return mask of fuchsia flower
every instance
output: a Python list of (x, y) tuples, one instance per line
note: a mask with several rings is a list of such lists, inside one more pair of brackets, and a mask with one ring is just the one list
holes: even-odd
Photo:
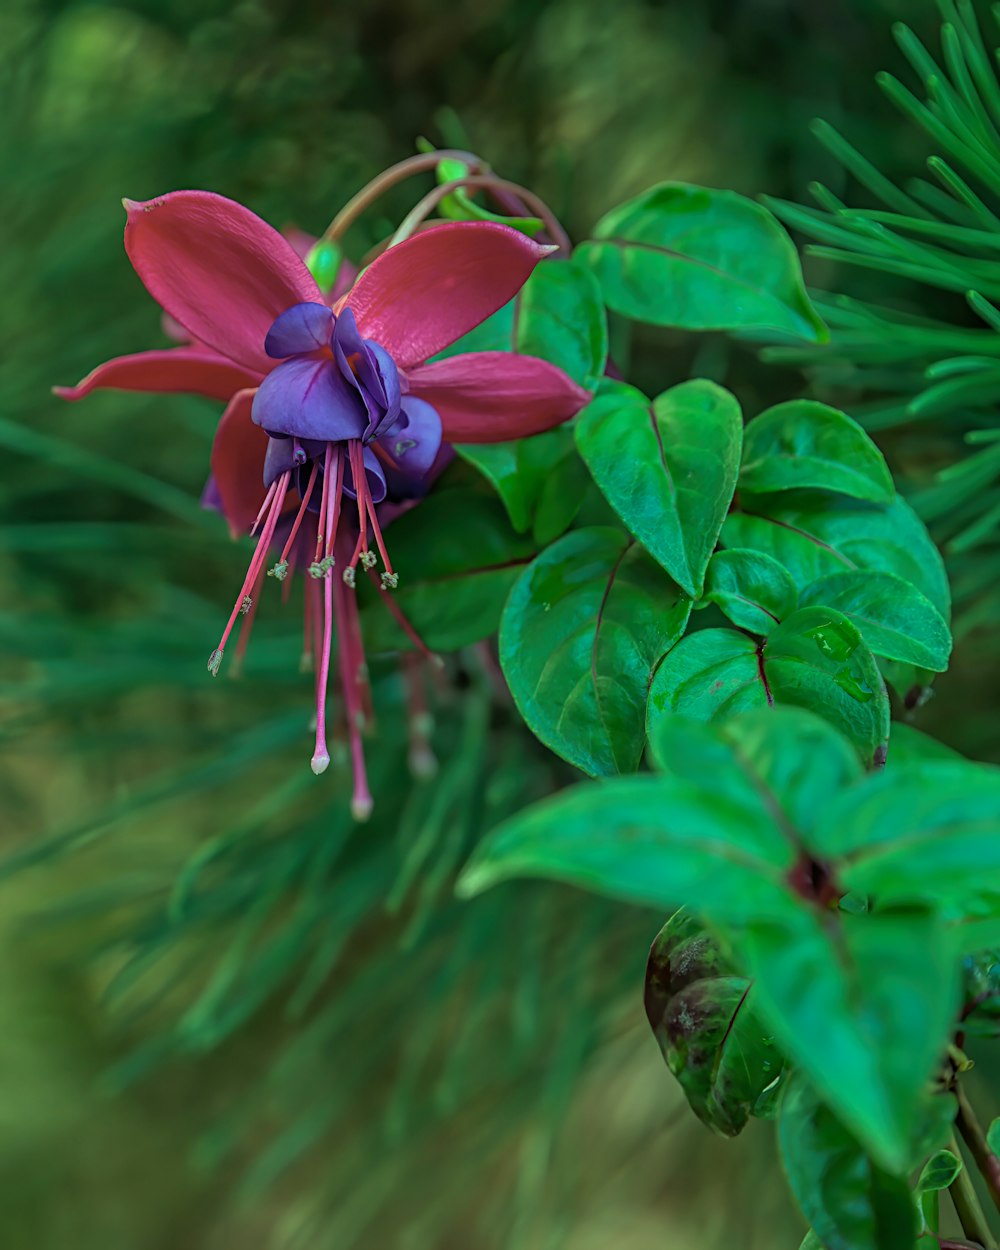
[(254, 608), (271, 547), (280, 553), (269, 574), (283, 581), (297, 562), (308, 565), (306, 626), (316, 653), (316, 743), (311, 765), (317, 775), (327, 768), (326, 697), (334, 621), (355, 776), (353, 811), (361, 819), (372, 810), (359, 734), (366, 701), (364, 658), (354, 588), (358, 566), (373, 576), (380, 556), (384, 568), (376, 581), (387, 600), (397, 581), (383, 537), (379, 510), (422, 494), (443, 440), (491, 443), (541, 432), (573, 416), (591, 396), (554, 365), (537, 358), (501, 352), (470, 353), (429, 361), (512, 298), (548, 250), (512, 229), (492, 222), (456, 223), (432, 227), (383, 252), (331, 308), (293, 246), (247, 208), (207, 191), (180, 191), (143, 203), (128, 202), (125, 247), (138, 274), (159, 305), (191, 336), (190, 345), (111, 360), (63, 395), (76, 399), (98, 386), (163, 391), (192, 390), (229, 401), (215, 437), (211, 463), (217, 499), (234, 532), (260, 533), (229, 621), (207, 665), (216, 674), (237, 618)]

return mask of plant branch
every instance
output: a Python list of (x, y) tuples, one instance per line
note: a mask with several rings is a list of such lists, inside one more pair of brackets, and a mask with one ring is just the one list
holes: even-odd
[[(964, 1166), (949, 1188), (954, 1207), (966, 1236), (983, 1246), (985, 1250), (996, 1250), (996, 1245), (971, 1179)], [(957, 1141), (952, 1137), (952, 1149), (958, 1158), (962, 1157)]]
[(1000, 1211), (1000, 1160), (990, 1149), (981, 1125), (960, 1083), (956, 1081), (954, 1091), (958, 1101), (957, 1127), (971, 1154), (978, 1170), (982, 1176), (995, 1207)]
[(339, 239), (356, 219), (373, 203), (394, 185), (413, 175), (434, 170), (443, 158), (463, 161), (474, 173), (484, 169), (484, 162), (474, 154), (465, 151), (444, 149), (419, 154), (399, 162), (385, 170), (358, 192), (339, 212), (321, 236), (320, 242), (333, 242)]
[(540, 218), (557, 247), (568, 255), (573, 247), (566, 232), (550, 208), (537, 196), (525, 188), (490, 174), (470, 174), (436, 187), (426, 194), (404, 219), (391, 241), (391, 246), (410, 236), (443, 199), (456, 190), (465, 188), (482, 189), (496, 193), (506, 191), (518, 197), (526, 207), (529, 212)]

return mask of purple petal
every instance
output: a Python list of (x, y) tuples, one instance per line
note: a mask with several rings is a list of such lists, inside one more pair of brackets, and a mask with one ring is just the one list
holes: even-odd
[(307, 453), (298, 439), (286, 437), (274, 438), (269, 438), (264, 464), (263, 476), (264, 486), (270, 486), (273, 481), (284, 472), (302, 467), (308, 459)]
[(355, 391), (349, 387), (332, 361), (297, 358), (282, 362), (264, 379), (253, 400), (252, 419), (270, 434), (281, 434), (325, 441), (341, 441), (362, 436), (367, 424), (367, 415)]
[(369, 417), (368, 438), (387, 417), (393, 421), (397, 415), (400, 395), (400, 382), (398, 372), (390, 354), (374, 341), (363, 339), (357, 329), (354, 316), (350, 309), (344, 309), (338, 318), (333, 341), (335, 356), (345, 380), (359, 391), (365, 402)]
[(200, 504), (203, 509), (224, 513), (223, 499), (214, 474), (210, 474), (203, 489), (200, 499)]
[[(373, 503), (377, 505), (383, 501), (387, 494), (387, 485), (386, 478), (383, 468), (370, 448), (366, 447), (363, 450), (363, 460), (369, 492)], [(345, 457), (344, 493), (353, 498), (357, 497), (353, 474), (349, 458)]]
[(391, 427), (379, 435), (377, 441), (380, 455), (385, 468), (390, 491), (395, 496), (405, 497), (421, 490), (421, 483), (431, 469), (441, 445), (442, 435), (441, 421), (435, 409), (425, 401), (408, 396), (402, 401), (400, 417)]
[(334, 316), (329, 307), (316, 303), (300, 303), (288, 309), (275, 320), (266, 336), (264, 346), (266, 354), (272, 358), (279, 359), (312, 352), (329, 346), (334, 328)]

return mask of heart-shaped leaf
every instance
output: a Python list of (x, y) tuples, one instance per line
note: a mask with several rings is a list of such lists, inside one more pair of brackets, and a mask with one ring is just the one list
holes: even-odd
[(950, 592), (943, 562), (924, 525), (905, 501), (898, 497), (888, 506), (849, 500), (833, 500), (830, 496), (809, 492), (749, 496), (740, 493), (741, 511), (728, 515), (720, 538), (724, 547), (752, 548), (772, 556), (789, 570), (800, 591), (826, 575), (862, 568), (893, 573), (914, 585), (933, 605), (946, 621), (950, 615)]
[(801, 606), (814, 604), (838, 609), (855, 624), (874, 654), (938, 672), (946, 670), (951, 650), (951, 635), (948, 625), (937, 609), (912, 583), (893, 573), (867, 569), (830, 574), (805, 588), (799, 599)]
[(690, 634), (663, 658), (650, 687), (647, 721), (648, 733), (655, 735), (659, 718), (678, 714), (709, 722), (750, 708), (785, 704), (816, 712), (852, 741), (865, 760), (871, 760), (884, 743), (889, 731), (889, 703), (877, 665), (855, 626), (837, 611), (811, 607), (797, 610), (761, 641), (735, 631), (711, 629)]
[(574, 255), (595, 270), (609, 308), (633, 319), (691, 330), (776, 330), (813, 342), (826, 340), (828, 333), (805, 293), (798, 256), (790, 238), (767, 209), (733, 192), (668, 181), (610, 211), (597, 224), (592, 239), (580, 245)]
[(713, 551), (735, 489), (742, 437), (742, 421), (738, 401), (728, 392), (709, 381), (695, 380), (675, 386), (650, 403), (640, 391), (620, 383), (608, 388), (583, 411), (577, 426), (577, 445), (595, 481), (627, 527), (690, 596), (697, 597), (701, 593), (705, 569)]
[(745, 433), (743, 461), (740, 474), (741, 489), (759, 493), (809, 488), (838, 492), (859, 499), (889, 504), (895, 496), (893, 481), (882, 454), (861, 426), (840, 410), (815, 401), (801, 399), (782, 403), (763, 412), (748, 424)]
[(575, 530), (550, 546), (517, 578), (504, 611), (500, 634), (500, 659), (517, 706), (528, 725), (548, 747), (592, 776), (633, 772), (639, 764), (644, 744), (645, 702), (654, 665), (684, 632), (691, 603), (640, 547), (621, 532), (607, 527)]
[(737, 626), (758, 635), (765, 635), (795, 610), (797, 603), (797, 589), (789, 572), (772, 557), (757, 551), (733, 548), (716, 552), (710, 560), (706, 576), (704, 601), (714, 603)]

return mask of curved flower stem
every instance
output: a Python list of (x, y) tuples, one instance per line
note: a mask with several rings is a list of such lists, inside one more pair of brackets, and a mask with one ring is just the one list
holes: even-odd
[(958, 1101), (958, 1111), (956, 1125), (972, 1156), (978, 1170), (982, 1176), (995, 1207), (1000, 1211), (1000, 1160), (990, 1149), (984, 1132), (967, 1096), (960, 1083), (956, 1080), (954, 1091)]
[[(983, 1246), (985, 1250), (995, 1250), (996, 1244), (967, 1170), (963, 1168), (949, 1188), (951, 1198), (963, 1230), (967, 1237)], [(952, 1152), (961, 1160), (961, 1150), (953, 1134), (950, 1144)]]
[(485, 163), (475, 154), (460, 150), (444, 149), (416, 155), (399, 162), (385, 170), (352, 197), (338, 213), (318, 241), (328, 243), (337, 241), (363, 212), (393, 186), (411, 176), (435, 169), (442, 159), (460, 160), (474, 170), (486, 169)]
[(525, 188), (491, 174), (472, 174), (435, 187), (423, 197), (402, 222), (390, 242), (390, 247), (409, 237), (445, 197), (459, 189), (466, 188), (481, 188), (487, 190), (513, 193), (522, 201), (528, 210), (541, 219), (557, 248), (568, 255), (573, 248), (568, 235), (558, 219), (548, 205), (532, 192)]

